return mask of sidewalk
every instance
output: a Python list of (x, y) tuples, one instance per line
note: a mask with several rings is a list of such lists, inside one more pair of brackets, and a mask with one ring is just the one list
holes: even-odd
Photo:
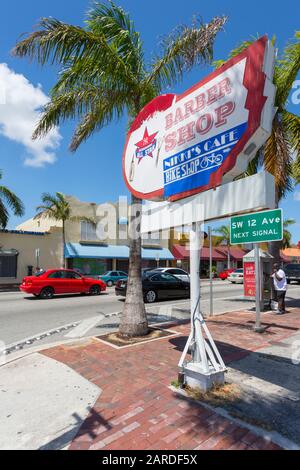
[(29, 353), (0, 366), (0, 449), (7, 449), (179, 449), (259, 449), (300, 448), (300, 308), (291, 308), (286, 315), (276, 316), (269, 313), (262, 314), (262, 322), (267, 328), (263, 334), (253, 333), (254, 313), (247, 311), (226, 313), (206, 321), (228, 368), (225, 380), (239, 385), (241, 394), (239, 399), (216, 408), (187, 398), (169, 385), (177, 378), (177, 365), (189, 332), (189, 322), (162, 325), (176, 333), (172, 336), (119, 349), (93, 337)]
[[(272, 423), (272, 407), (274, 390), (260, 397), (269, 405), (269, 424), (257, 432), (253, 425), (259, 424), (256, 417), (244, 416), (242, 408), (238, 414), (230, 410), (234, 416), (243, 417), (248, 423), (238, 422), (223, 413), (186, 398), (170, 389), (170, 383), (177, 378), (177, 364), (188, 335), (189, 324), (173, 325), (167, 327), (177, 331), (179, 335), (121, 349), (117, 349), (97, 339), (91, 339), (87, 345), (66, 345), (53, 348), (41, 353), (63, 363), (100, 388), (102, 392), (69, 448), (74, 449), (217, 449), (280, 449), (285, 443), (284, 438), (278, 446), (267, 431), (272, 431), (275, 437), (285, 432)], [(267, 355), (272, 355), (272, 348), (277, 348), (300, 330), (300, 309), (290, 309), (290, 313), (280, 317), (269, 314), (263, 314), (263, 323), (267, 328), (264, 334), (253, 333), (254, 315), (249, 312), (238, 312), (230, 313), (208, 320), (207, 324), (221, 352), (226, 364), (234, 367), (229, 369), (229, 379), (235, 376), (232, 371), (236, 364), (246, 359), (259, 350), (269, 351)], [(300, 396), (294, 391), (294, 404), (300, 401)], [(281, 390), (285, 390), (286, 383), (282, 382)], [(299, 377), (299, 365), (297, 369)]]

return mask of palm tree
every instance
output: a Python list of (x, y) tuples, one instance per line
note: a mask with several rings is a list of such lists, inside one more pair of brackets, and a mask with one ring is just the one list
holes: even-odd
[(95, 223), (95, 221), (88, 218), (84, 216), (76, 216), (72, 215), (72, 211), (69, 203), (65, 196), (61, 192), (56, 192), (56, 194), (52, 195), (48, 193), (42, 193), (42, 204), (36, 208), (37, 213), (34, 219), (45, 218), (49, 218), (58, 221), (62, 222), (62, 239), (61, 262), (61, 266), (66, 268), (65, 249), (65, 244), (66, 240), (65, 229), (66, 222), (77, 222), (85, 220), (91, 223)]
[[(274, 83), (276, 87), (275, 105), (276, 113), (273, 122), (272, 133), (263, 147), (249, 165), (243, 177), (257, 173), (262, 166), (275, 177), (276, 208), (280, 201), (287, 193), (293, 189), (295, 184), (300, 180), (300, 117), (292, 113), (287, 110), (288, 98), (300, 68), (300, 32), (295, 32), (294, 41), (288, 42), (282, 54), (277, 56), (274, 72)], [(280, 260), (280, 254), (281, 242), (269, 242), (269, 249), (275, 260)], [(229, 57), (230, 58), (236, 55), (251, 44), (256, 38), (252, 40), (245, 41), (239, 46), (230, 52)], [(213, 63), (217, 67), (221, 66), (224, 62), (222, 59)], [(275, 37), (271, 41), (275, 44)]]
[(281, 245), (283, 249), (292, 247), (291, 246), (291, 243), (292, 235), (290, 231), (286, 229), (288, 228), (287, 227), (296, 223), (297, 222), (293, 219), (285, 219), (283, 222), (283, 239), (281, 243)]
[[(22, 216), (24, 213), (24, 207), (22, 201), (17, 197), (15, 193), (14, 193), (5, 186), (0, 185), (0, 228), (5, 229), (8, 223), (9, 217), (9, 210), (11, 210), (15, 216)], [(0, 169), (0, 181), (2, 178), (2, 172)]]
[(231, 267), (230, 247), (230, 227), (227, 225), (223, 225), (218, 228), (214, 229), (214, 232), (220, 234), (220, 239), (217, 244), (221, 244), (222, 242), (226, 242), (227, 248), (227, 269), (230, 269)]
[[(128, 14), (119, 6), (110, 1), (105, 3), (95, 3), (89, 12), (84, 27), (73, 26), (52, 18), (42, 19), (39, 24), (40, 29), (30, 34), (16, 45), (13, 52), (16, 56), (36, 59), (42, 66), (47, 62), (61, 66), (59, 79), (51, 91), (51, 100), (45, 107), (40, 121), (33, 135), (34, 139), (43, 136), (51, 129), (68, 119), (79, 119), (79, 123), (75, 131), (69, 148), (74, 151), (95, 132), (126, 114), (130, 123), (147, 103), (165, 89), (175, 84), (187, 72), (197, 65), (206, 64), (211, 61), (214, 40), (216, 35), (226, 21), (226, 17), (216, 17), (207, 25), (196, 19), (191, 27), (182, 26), (162, 41), (163, 53), (148, 66), (145, 60), (141, 38)], [(130, 336), (147, 334), (148, 328), (141, 283), (141, 237), (134, 236), (130, 241), (129, 274), (126, 299), (119, 330), (121, 334)], [(141, 214), (141, 201), (132, 196), (132, 202)], [(136, 227), (135, 220), (136, 216), (131, 215), (129, 224)]]

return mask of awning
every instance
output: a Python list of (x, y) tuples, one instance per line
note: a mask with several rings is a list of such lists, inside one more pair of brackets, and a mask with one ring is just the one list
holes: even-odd
[[(172, 250), (173, 254), (176, 259), (180, 260), (185, 259), (189, 259), (189, 247), (176, 244), (174, 244)], [(226, 261), (226, 258), (227, 259), (225, 255), (219, 252), (214, 248), (212, 250), (212, 259), (215, 261)], [(203, 260), (208, 260), (209, 258), (209, 248), (207, 247), (202, 247), (201, 252), (200, 258)]]
[[(229, 248), (230, 254), (230, 258), (235, 260), (236, 261), (241, 261), (248, 250), (247, 251), (242, 249), (239, 247), (230, 246)], [(216, 249), (219, 252), (225, 255), (227, 259), (228, 255), (228, 247), (226, 246), (217, 246)]]
[[(76, 243), (65, 243), (65, 258), (89, 258), (100, 259), (98, 258), (107, 259), (129, 259), (129, 247), (125, 245), (92, 245)], [(142, 258), (150, 260), (173, 260), (174, 258), (171, 252), (167, 249), (158, 247), (159, 248), (142, 248)]]

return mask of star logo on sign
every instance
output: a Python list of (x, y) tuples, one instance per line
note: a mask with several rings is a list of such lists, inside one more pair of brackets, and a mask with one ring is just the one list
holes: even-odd
[(136, 152), (136, 156), (139, 160), (140, 161), (143, 157), (148, 156), (152, 157), (153, 159), (153, 152), (156, 146), (156, 140), (155, 138), (158, 133), (158, 132), (148, 135), (148, 131), (146, 126), (144, 133), (142, 140), (141, 140), (134, 145), (137, 147)]

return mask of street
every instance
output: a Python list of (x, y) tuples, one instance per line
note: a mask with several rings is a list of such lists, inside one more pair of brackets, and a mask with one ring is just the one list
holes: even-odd
[[(57, 296), (49, 300), (41, 300), (29, 295), (25, 296), (20, 292), (0, 293), (0, 312), (1, 330), (0, 339), (2, 343), (1, 350), (13, 347), (12, 352), (22, 349), (68, 339), (77, 338), (102, 334), (117, 328), (119, 320), (119, 315), (122, 310), (124, 299), (115, 295), (114, 288), (110, 288), (100, 296), (87, 296), (73, 295)], [(229, 283), (216, 280), (213, 284), (213, 314), (218, 314), (230, 311), (254, 308), (254, 302), (243, 300), (243, 285)], [(179, 299), (170, 301), (163, 301), (152, 304), (146, 304), (149, 322), (156, 323), (177, 320), (188, 319), (190, 315), (189, 308), (189, 301)], [(209, 282), (203, 280), (201, 290), (202, 295), (201, 302), (201, 308), (205, 316), (209, 314)], [(300, 298), (300, 285), (290, 285), (288, 290), (287, 301), (292, 302)]]

